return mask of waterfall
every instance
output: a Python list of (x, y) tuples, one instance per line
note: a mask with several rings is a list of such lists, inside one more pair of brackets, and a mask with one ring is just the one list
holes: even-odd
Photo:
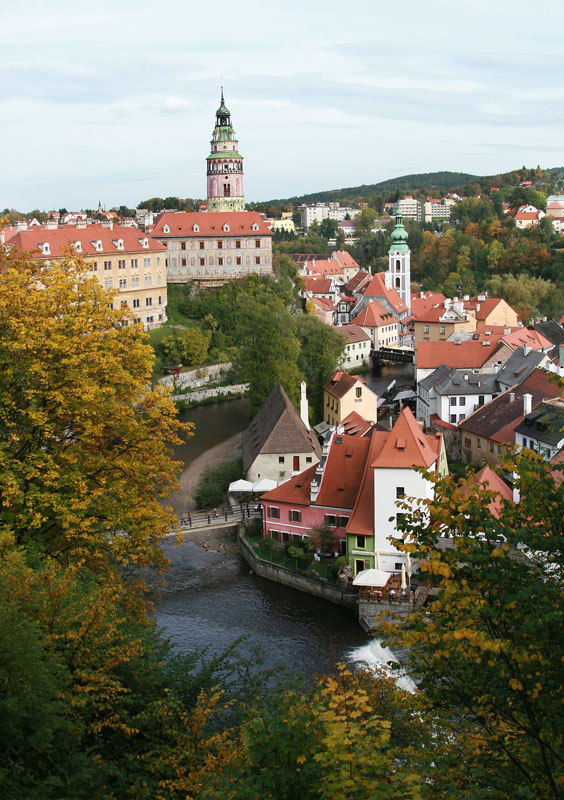
[[(348, 658), (350, 662), (364, 666), (375, 671), (382, 670), (387, 674), (391, 676), (390, 662), (394, 664), (399, 663), (398, 659), (394, 654), (391, 649), (382, 645), (380, 640), (376, 639), (372, 639), (369, 643), (354, 649), (349, 653)], [(400, 671), (393, 671), (398, 688), (413, 693), (416, 691), (416, 684), (403, 669)]]

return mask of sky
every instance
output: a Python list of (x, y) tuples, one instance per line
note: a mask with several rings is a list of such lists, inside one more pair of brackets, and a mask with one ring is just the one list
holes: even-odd
[(351, 0), (347, 4), (330, 0), (286, 0), (280, 4), (254, 0), (195, 2), (191, 0), (97, 0), (93, 3), (0, 0), (2, 27), (0, 125), (0, 209), (94, 208), (100, 200), (107, 209), (122, 204), (133, 207), (152, 196), (206, 197), (206, 160), (222, 83), (244, 160), (246, 201), (260, 201), (376, 182), (405, 174), (445, 170), (487, 175), (525, 166), (564, 166), (564, 4), (559, 0), (473, 0), (472, 4), (443, 0)]

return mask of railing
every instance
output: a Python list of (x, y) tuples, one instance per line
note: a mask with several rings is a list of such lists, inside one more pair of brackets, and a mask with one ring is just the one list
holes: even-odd
[(243, 538), (252, 549), (256, 557), (270, 564), (308, 577), (315, 580), (325, 580), (333, 584), (337, 584), (337, 578), (333, 571), (334, 563), (323, 560), (312, 560), (293, 557), (286, 552), (285, 548), (267, 539), (262, 538), (256, 538), (243, 534)]
[(213, 509), (196, 511), (178, 515), (181, 529), (186, 530), (193, 528), (224, 525), (230, 523), (234, 524), (245, 519), (262, 518), (262, 511), (257, 508), (256, 504), (244, 504), (231, 508), (222, 507)]

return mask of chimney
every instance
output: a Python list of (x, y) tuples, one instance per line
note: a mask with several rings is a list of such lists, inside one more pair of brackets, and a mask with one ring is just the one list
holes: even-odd
[(523, 349), (523, 354), (525, 357), (528, 356), (531, 351), (531, 347), (529, 346), (524, 346)]
[(478, 302), (475, 307), (476, 312), (478, 312), (480, 309), (480, 305)]
[(514, 402), (515, 398), (515, 394), (514, 392), (510, 392), (509, 395), (509, 402)]
[(523, 415), (526, 416), (531, 413), (532, 407), (532, 395), (528, 393), (523, 395)]
[(315, 504), (319, 491), (319, 484), (317, 480), (317, 472), (316, 477), (311, 481), (310, 486), (310, 502)]
[(308, 415), (308, 402), (306, 392), (306, 384), (304, 380), (301, 383), (300, 410), (300, 416), (304, 424), (309, 431), (310, 427)]
[(511, 329), (509, 328), (504, 328), (504, 335), (510, 335), (511, 331)]

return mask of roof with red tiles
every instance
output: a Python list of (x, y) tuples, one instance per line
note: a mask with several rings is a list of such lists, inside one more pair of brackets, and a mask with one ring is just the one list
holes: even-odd
[(370, 438), (341, 434), (335, 434), (332, 439), (318, 496), (315, 505), (352, 509), (354, 505), (363, 474), (370, 445)]
[(407, 405), (402, 411), (378, 454), (371, 464), (374, 468), (401, 468), (410, 469), (415, 466), (429, 468), (439, 457), (442, 438), (434, 434), (425, 434), (422, 426), (415, 418)]
[(370, 446), (363, 475), (352, 514), (347, 525), (347, 533), (358, 535), (374, 535), (374, 471), (371, 465), (384, 445), (389, 432), (374, 431), (370, 440)]
[(333, 302), (328, 298), (319, 296), (321, 297), (314, 296), (312, 299), (317, 308), (323, 311), (328, 312), (335, 312), (335, 306)]
[(358, 315), (354, 317), (355, 324), (367, 327), (380, 327), (397, 322), (397, 318), (380, 304), (377, 300), (373, 300), (363, 307)]
[(370, 282), (371, 278), (370, 273), (361, 270), (352, 277), (346, 284), (346, 289), (352, 292), (357, 291), (361, 286), (366, 285)]
[(344, 336), (348, 344), (355, 343), (362, 341), (370, 341), (370, 335), (365, 332), (358, 324), (348, 324), (350, 325), (335, 326), (335, 330)]
[(366, 384), (366, 382), (360, 375), (351, 375), (348, 373), (341, 371), (336, 371), (329, 381), (325, 384), (324, 389), (326, 392), (337, 399), (340, 399), (346, 395), (357, 383)]
[(314, 276), (303, 277), (302, 280), (303, 291), (310, 292), (314, 294), (326, 294), (330, 292), (332, 283), (330, 279), (322, 278)]
[(495, 493), (495, 495), (488, 504), (488, 510), (495, 518), (499, 519), (504, 510), (505, 505), (504, 501), (513, 503), (513, 491), (497, 473), (489, 465), (485, 465), (480, 471), (470, 478), (470, 483), (477, 488), (479, 487)]
[[(163, 212), (157, 216), (151, 235), (160, 237), (199, 236), (221, 237), (254, 236), (258, 235), (270, 237), (274, 234), (257, 212), (249, 211), (247, 212)], [(163, 232), (166, 225), (170, 229), (168, 233)], [(229, 225), (229, 231), (224, 231), (224, 225)], [(195, 225), (199, 230), (193, 230)], [(258, 226), (255, 230), (252, 226)]]
[(504, 342), (513, 347), (530, 347), (534, 350), (542, 350), (551, 348), (552, 344), (548, 339), (539, 332), (533, 329), (524, 328), (512, 329), (512, 332), (502, 337)]
[(334, 256), (339, 261), (343, 268), (360, 268), (356, 261), (348, 251), (335, 251)]
[(496, 309), (498, 305), (505, 303), (504, 299), (492, 297), (487, 297), (481, 300), (476, 297), (471, 297), (468, 301), (464, 301), (464, 306), (465, 310), (471, 310), (474, 314), (477, 321), (484, 320)]
[(422, 298), (420, 294), (412, 293), (411, 298), (411, 312), (413, 317), (417, 318), (422, 314), (430, 310), (431, 308), (438, 307), (444, 308), (445, 295), (440, 293), (426, 292)]
[(268, 502), (286, 502), (295, 505), (310, 506), (310, 486), (311, 482), (315, 476), (316, 466), (312, 466), (307, 469), (298, 475), (291, 478), (276, 488), (262, 495), (260, 500)]
[(352, 411), (342, 420), (341, 424), (345, 431), (345, 433), (350, 435), (365, 436), (374, 427), (374, 423), (364, 419), (357, 411)]
[(394, 288), (387, 289), (385, 283), (385, 272), (380, 272), (375, 274), (363, 293), (364, 296), (385, 297), (398, 314), (407, 310), (407, 306), (403, 302)]
[[(80, 254), (87, 256), (101, 256), (105, 254), (117, 254), (121, 252), (138, 253), (145, 251), (161, 251), (166, 250), (166, 246), (135, 228), (114, 226), (112, 230), (99, 224), (93, 224), (82, 228), (71, 226), (60, 227), (55, 230), (35, 227), (31, 230), (21, 231), (10, 239), (10, 244), (22, 251), (33, 252), (33, 257), (42, 259), (48, 256), (52, 258), (62, 257), (70, 247), (76, 248), (76, 243), (80, 242)], [(43, 253), (42, 248), (45, 243), (49, 243), (49, 253)], [(101, 249), (97, 249), (96, 242), (101, 242)], [(146, 240), (147, 246), (142, 245)]]
[(479, 368), (491, 357), (493, 348), (496, 343), (495, 337), (490, 337), (492, 346), (487, 347), (480, 341), (470, 340), (458, 343), (452, 341), (438, 342), (418, 342), (416, 356), (416, 369), (433, 369), (444, 364), (453, 368)]
[(515, 216), (515, 219), (524, 221), (529, 220), (538, 220), (539, 215), (539, 211), (531, 212), (526, 212), (518, 211)]

